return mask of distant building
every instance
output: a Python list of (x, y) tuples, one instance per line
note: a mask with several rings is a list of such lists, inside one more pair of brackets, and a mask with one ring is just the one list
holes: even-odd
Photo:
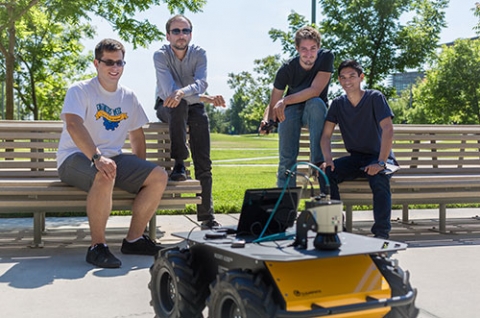
[[(391, 74), (387, 79), (387, 84), (392, 87), (396, 88), (397, 95), (401, 95), (404, 90), (408, 89), (418, 81), (418, 79), (423, 79), (425, 76), (425, 72), (413, 71), (411, 72), (399, 73)], [(443, 43), (440, 47), (444, 45), (449, 46), (454, 45), (454, 40), (453, 42)], [(469, 39), (472, 40), (476, 40), (480, 38), (477, 36)]]
[[(422, 79), (426, 76), (424, 72), (412, 71), (414, 72), (398, 73), (392, 74), (387, 77), (387, 85), (391, 87), (395, 87), (398, 96), (400, 96), (404, 90), (408, 89), (417, 82), (419, 78)], [(451, 42), (448, 42), (440, 45), (441, 48), (443, 45), (450, 46), (455, 45), (455, 41)], [(470, 38), (470, 40), (477, 40), (479, 39), (478, 35)]]
[[(445, 45), (449, 47), (454, 45), (455, 42), (453, 41), (454, 42), (450, 42), (442, 44), (442, 46)], [(469, 38), (471, 40), (476, 40), (480, 38), (477, 36)]]
[(419, 78), (423, 79), (425, 75), (424, 72), (412, 71), (413, 72), (400, 73), (396, 73), (389, 76), (388, 81), (388, 85), (395, 88), (397, 93), (397, 95), (401, 95), (401, 92), (405, 90), (410, 88), (412, 85), (416, 83)]

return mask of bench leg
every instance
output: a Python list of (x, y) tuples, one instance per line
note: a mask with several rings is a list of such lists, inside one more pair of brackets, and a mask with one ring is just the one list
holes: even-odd
[(345, 224), (347, 231), (351, 233), (353, 229), (353, 205), (346, 205), (345, 207), (346, 217)]
[(408, 204), (403, 204), (402, 207), (402, 222), (404, 223), (408, 223), (409, 219), (409, 208)]
[(446, 232), (446, 204), (442, 203), (443, 204), (439, 204), (439, 232), (443, 234), (447, 233)]
[(43, 247), (42, 237), (42, 233), (45, 227), (45, 213), (34, 213), (33, 222), (33, 242), (32, 247)]
[(156, 214), (154, 214), (151, 219), (150, 218), (148, 229), (149, 227), (149, 235), (151, 239), (155, 241), (156, 239)]

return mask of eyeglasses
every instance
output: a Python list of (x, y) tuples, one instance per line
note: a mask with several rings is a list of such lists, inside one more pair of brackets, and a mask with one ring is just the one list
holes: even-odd
[(108, 60), (96, 59), (100, 62), (103, 62), (105, 65), (110, 67), (116, 65), (119, 67), (121, 67), (125, 66), (126, 62), (127, 61), (121, 60), (119, 60), (115, 61), (110, 59)]
[(174, 35), (180, 35), (178, 34), (183, 33), (185, 35), (189, 35), (192, 31), (192, 29), (188, 28), (181, 29), (177, 28), (173, 29), (171, 29), (170, 32), (171, 33)]

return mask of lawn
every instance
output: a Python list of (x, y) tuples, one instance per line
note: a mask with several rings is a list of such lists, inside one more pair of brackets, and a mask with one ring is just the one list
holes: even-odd
[[(273, 134), (266, 136), (260, 136), (256, 134), (248, 135), (235, 135), (211, 134), (211, 151), (213, 182), (213, 195), (215, 210), (216, 213), (230, 213), (239, 212), (243, 201), (243, 197), (246, 189), (255, 188), (267, 188), (276, 186), (276, 174), (278, 162), (278, 134)], [(189, 207), (186, 212), (190, 212), (194, 211), (195, 207)]]

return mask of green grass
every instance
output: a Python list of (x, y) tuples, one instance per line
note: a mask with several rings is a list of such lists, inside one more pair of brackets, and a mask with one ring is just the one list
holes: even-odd
[[(215, 210), (216, 213), (237, 213), (240, 211), (244, 194), (246, 189), (255, 188), (267, 188), (276, 186), (276, 174), (278, 162), (278, 134), (272, 134), (267, 136), (249, 135), (233, 135), (211, 134), (211, 157), (213, 164), (212, 172), (213, 174), (213, 195)], [(160, 211), (160, 213), (183, 213), (194, 214), (196, 210), (196, 206), (188, 206), (186, 210), (182, 211)], [(428, 205), (417, 205), (411, 207), (413, 208), (438, 208), (438, 205), (432, 204)], [(362, 205), (353, 207), (357, 210), (371, 210), (371, 206)], [(459, 207), (474, 206), (463, 204), (453, 204), (447, 206), (450, 208)], [(304, 199), (299, 207), (299, 210), (303, 209), (304, 203)], [(393, 206), (394, 209), (401, 209), (401, 206)]]
[[(215, 210), (216, 213), (232, 213), (239, 212), (243, 201), (243, 197), (246, 189), (255, 188), (267, 188), (276, 186), (276, 174), (278, 162), (278, 136), (274, 134), (268, 136), (248, 135), (237, 136), (218, 134), (211, 134), (211, 150), (213, 185), (213, 195)], [(189, 210), (194, 211), (194, 207), (189, 207)]]

